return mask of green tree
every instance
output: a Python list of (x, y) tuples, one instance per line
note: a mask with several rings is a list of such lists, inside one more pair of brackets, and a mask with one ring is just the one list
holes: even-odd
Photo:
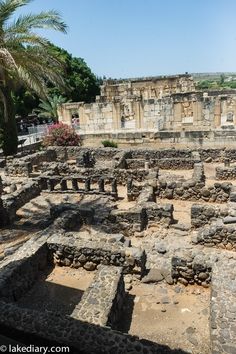
[(91, 102), (95, 100), (96, 95), (99, 95), (100, 89), (101, 80), (94, 75), (84, 60), (85, 59), (74, 57), (65, 50), (56, 46), (52, 45), (51, 48), (53, 54), (59, 57), (64, 64), (65, 68), (65, 72), (64, 76), (66, 85), (65, 84), (66, 89), (62, 89), (51, 85), (50, 92), (51, 94), (62, 95), (74, 102), (82, 101), (87, 102)]
[(37, 109), (34, 109), (34, 113), (38, 113), (39, 117), (46, 118), (50, 118), (55, 122), (59, 121), (58, 120), (58, 107), (62, 105), (64, 103), (69, 102), (66, 98), (60, 95), (59, 96), (55, 95), (51, 97), (49, 96), (47, 100), (44, 100), (40, 99), (40, 103)]
[(17, 152), (17, 131), (15, 117), (15, 110), (13, 97), (13, 93), (16, 89), (18, 83), (24, 83), (29, 89), (34, 91), (40, 96), (45, 97), (47, 89), (47, 83), (50, 82), (57, 85), (63, 85), (63, 78), (61, 74), (62, 68), (62, 62), (50, 51), (51, 45), (49, 41), (35, 32), (36, 29), (53, 29), (66, 33), (66, 26), (57, 12), (53, 11), (42, 12), (35, 14), (22, 15), (15, 19), (15, 12), (20, 8), (30, 3), (33, 0), (0, 0), (0, 39), (1, 43), (0, 50), (0, 126), (3, 130), (3, 150), (6, 156)]

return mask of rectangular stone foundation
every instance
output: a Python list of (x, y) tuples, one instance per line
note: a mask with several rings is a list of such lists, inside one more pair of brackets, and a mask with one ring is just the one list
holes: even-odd
[(211, 331), (212, 353), (215, 354), (232, 354), (236, 353), (236, 307), (235, 303), (236, 289), (236, 259), (223, 258), (215, 264), (213, 268), (212, 281), (211, 306)]
[(71, 316), (76, 319), (103, 326), (111, 326), (116, 323), (122, 306), (125, 295), (124, 284), (122, 273), (122, 268), (111, 266), (100, 266), (93, 281), (83, 295), (81, 302), (76, 307)]

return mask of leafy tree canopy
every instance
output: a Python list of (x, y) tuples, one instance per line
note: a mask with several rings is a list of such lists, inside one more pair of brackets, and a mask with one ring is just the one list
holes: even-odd
[[(84, 60), (85, 59), (74, 57), (65, 50), (51, 44), (50, 49), (53, 56), (57, 56), (64, 65), (64, 70), (62, 75), (65, 83), (63, 87), (57, 88), (59, 87), (48, 82), (48, 97), (47, 101), (50, 101), (52, 97), (65, 97), (66, 101), (70, 101), (74, 102), (83, 101), (87, 103), (94, 101), (96, 96), (100, 93), (100, 85), (102, 80), (94, 75)], [(14, 95), (14, 99), (17, 115), (26, 116), (38, 107), (40, 102), (39, 97), (31, 91), (28, 90), (23, 87), (19, 87)]]

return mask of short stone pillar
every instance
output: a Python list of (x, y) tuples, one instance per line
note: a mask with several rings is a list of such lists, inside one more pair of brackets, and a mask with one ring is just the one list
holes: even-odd
[(40, 180), (40, 186), (42, 190), (46, 190), (48, 187), (47, 178), (45, 177), (41, 177)]
[(150, 166), (149, 165), (149, 161), (145, 161), (145, 171), (148, 171)]
[(54, 180), (49, 178), (47, 181), (47, 187), (49, 191), (54, 191), (55, 186), (54, 181)]
[(101, 177), (98, 181), (99, 192), (102, 193), (106, 192), (105, 191), (105, 188), (104, 179), (102, 178)]
[(128, 194), (132, 193), (132, 189), (133, 179), (132, 178), (128, 178), (127, 183), (127, 194)]
[(229, 158), (225, 158), (224, 161), (224, 166), (226, 167), (230, 167), (230, 159)]
[(60, 185), (61, 191), (64, 191), (68, 189), (67, 186), (67, 180), (66, 179), (62, 179), (60, 182)]
[(87, 178), (85, 181), (85, 192), (89, 192), (90, 190), (91, 182), (90, 178)]
[(127, 183), (127, 197), (128, 201), (132, 201), (133, 199), (132, 188), (133, 184), (133, 180), (132, 178), (128, 178)]
[(112, 191), (111, 193), (116, 199), (118, 196), (117, 181), (115, 177), (112, 181), (111, 185)]
[(79, 189), (78, 186), (78, 182), (77, 178), (72, 178), (72, 188), (75, 192), (76, 191)]
[(34, 173), (38, 172), (38, 166), (37, 165), (33, 165), (32, 168), (32, 172)]

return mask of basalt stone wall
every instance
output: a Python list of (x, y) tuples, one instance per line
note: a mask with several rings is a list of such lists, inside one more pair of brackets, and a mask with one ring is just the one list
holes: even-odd
[(147, 354), (168, 353), (169, 349), (167, 346), (152, 343), (145, 340), (139, 340), (138, 336), (133, 336), (116, 331), (106, 327), (97, 326), (86, 322), (74, 319), (68, 316), (64, 317), (60, 313), (46, 312), (42, 312), (18, 307), (14, 304), (10, 304), (0, 301), (0, 324), (12, 328), (22, 331), (29, 336), (33, 334), (43, 339), (49, 339), (61, 344), (71, 346), (73, 342), (73, 347), (84, 354), (101, 354), (101, 347), (103, 354), (137, 353), (142, 354)]
[(132, 236), (134, 232), (139, 232), (143, 231), (146, 227), (148, 222), (146, 210), (145, 208), (138, 206), (130, 210), (120, 210), (118, 209), (112, 210), (109, 216), (110, 226), (113, 233), (122, 232), (126, 236)]
[(96, 270), (99, 264), (106, 265), (111, 265), (123, 267), (125, 273), (137, 273), (142, 274), (145, 267), (145, 253), (134, 247), (127, 247), (121, 243), (112, 243), (104, 241), (97, 241), (97, 242), (75, 238), (72, 235), (60, 236), (60, 238), (56, 235), (48, 239), (48, 246), (52, 255), (55, 264), (61, 266), (69, 266), (73, 268), (77, 268), (82, 267), (87, 270)]
[(147, 216), (148, 222), (148, 226), (156, 226), (156, 224), (163, 224), (168, 225), (173, 224), (174, 220), (173, 213), (174, 209), (173, 204), (159, 204), (152, 202), (148, 202), (142, 205), (145, 208)]
[(25, 184), (22, 185), (21, 188), (10, 194), (5, 197), (3, 201), (3, 206), (7, 215), (8, 215), (8, 222), (12, 222), (15, 218), (17, 210), (23, 206), (27, 203), (32, 199), (40, 195), (41, 190), (42, 190), (38, 182), (39, 181), (30, 181)]
[(51, 162), (55, 160), (56, 159), (56, 155), (54, 151), (49, 149), (47, 149), (47, 150), (39, 152), (19, 158), (10, 160), (7, 161), (7, 165), (5, 169), (6, 174), (13, 176), (29, 176), (33, 169), (34, 164), (35, 165), (39, 167), (43, 162)]
[(199, 204), (193, 204), (191, 208), (191, 223), (193, 227), (197, 228), (211, 223), (212, 222), (217, 220), (221, 215), (221, 211), (219, 207), (207, 205)]
[(147, 160), (152, 159), (181, 158), (187, 158), (185, 159), (191, 158), (191, 150), (185, 149), (187, 150), (176, 149), (172, 148), (174, 149), (132, 149), (131, 152), (131, 158), (134, 159), (140, 159), (144, 158)]
[(121, 151), (120, 151), (113, 157), (114, 161), (114, 167), (120, 169), (126, 169), (127, 167), (127, 160), (130, 159), (131, 155), (131, 151), (127, 150), (123, 150)]
[(29, 177), (33, 170), (31, 162), (14, 161), (12, 164), (8, 164), (5, 170), (6, 175), (12, 176), (16, 176)]
[(236, 179), (236, 166), (232, 166), (230, 167), (216, 167), (216, 179), (221, 180), (232, 180)]
[(196, 284), (201, 285), (205, 287), (208, 287), (211, 281), (212, 265), (215, 260), (213, 255), (211, 259), (210, 257), (203, 254), (196, 254), (190, 253), (186, 255), (181, 253), (175, 255), (172, 259), (171, 264), (172, 262), (172, 270), (171, 275), (175, 282), (179, 282), (186, 286), (189, 284), (191, 285)]
[(223, 162), (225, 158), (229, 158), (231, 162), (232, 162), (236, 161), (236, 149), (222, 149), (214, 148), (210, 148), (208, 149), (198, 149), (198, 151), (200, 155), (202, 161), (206, 161), (210, 156), (212, 160), (212, 161), (219, 162)]
[(236, 353), (236, 307), (235, 303), (236, 283), (236, 258), (231, 256), (230, 257), (224, 256), (219, 261), (214, 264), (213, 269), (211, 289), (211, 302), (210, 321), (210, 325), (212, 349), (212, 353), (217, 354), (231, 354)]
[[(148, 171), (144, 169), (134, 170), (121, 169), (115, 168), (117, 169), (103, 168), (82, 168), (75, 165), (71, 165), (65, 162), (63, 163), (57, 163), (57, 170), (61, 176), (75, 175), (79, 175), (91, 178), (94, 182), (98, 182), (100, 178), (109, 179), (116, 178), (118, 184), (126, 185), (126, 183), (129, 178), (133, 178), (135, 180), (140, 182), (144, 180), (148, 173)], [(47, 171), (51, 168), (49, 163), (48, 165), (45, 165), (42, 172)]]
[(147, 217), (147, 222), (148, 226), (150, 226), (162, 223), (168, 225), (172, 224), (174, 221), (173, 215), (174, 207), (173, 209), (173, 204), (157, 204), (155, 201), (155, 194), (154, 192), (155, 188), (151, 185), (149, 185), (153, 182), (151, 180), (147, 180), (146, 184), (142, 189), (137, 199), (137, 205), (145, 209)]
[(164, 158), (162, 159), (156, 160), (151, 160), (150, 162), (151, 168), (152, 166), (153, 161), (155, 161), (155, 163), (154, 166), (156, 166), (160, 168), (161, 169), (171, 169), (175, 170), (188, 169), (193, 169), (194, 164), (194, 160), (189, 158)]
[(219, 162), (217, 161), (222, 161), (224, 153), (224, 150), (220, 149), (216, 149), (210, 148), (208, 149), (198, 149), (198, 151), (200, 155), (200, 157), (203, 162), (210, 158), (214, 161)]
[(56, 157), (57, 161), (64, 162), (67, 160), (76, 160), (76, 159), (81, 152), (92, 152), (96, 162), (96, 160), (112, 160), (117, 153), (122, 150), (114, 148), (86, 148), (77, 146), (65, 147), (53, 146), (48, 149), (48, 150), (53, 151), (56, 155)]
[(183, 182), (167, 182), (163, 180), (159, 180), (157, 184), (157, 189), (156, 194), (158, 198), (162, 198), (183, 200), (200, 201), (200, 200), (209, 202), (224, 203), (228, 201), (230, 195), (232, 184), (230, 183), (215, 183), (214, 186), (205, 186), (203, 182), (198, 182), (194, 180), (190, 180)]
[(75, 308), (71, 316), (76, 319), (102, 326), (106, 326), (113, 327), (117, 323), (123, 303), (125, 295), (124, 281), (122, 274), (122, 268), (111, 266), (100, 266), (92, 282), (85, 291), (80, 302)]
[(202, 245), (210, 247), (215, 247), (224, 248), (228, 250), (232, 250), (236, 251), (236, 227), (233, 225), (217, 224), (217, 223), (212, 225), (208, 228), (204, 227), (205, 228), (200, 229), (197, 235), (196, 243), (202, 244)]
[[(148, 162), (148, 168), (153, 168), (157, 167), (161, 169), (172, 169), (176, 170), (179, 169), (193, 169), (194, 164), (194, 160), (190, 159), (182, 158), (163, 158), (161, 159), (150, 159)], [(143, 169), (145, 168), (145, 164), (148, 160), (140, 159), (127, 159), (126, 162), (127, 169)]]
[(228, 226), (231, 226), (236, 220), (236, 211), (234, 207), (234, 203), (230, 204), (232, 205), (228, 204), (227, 207), (220, 208), (219, 206), (199, 204), (193, 204), (191, 208), (191, 223), (193, 227), (198, 228), (207, 225), (211, 225), (220, 226), (224, 223), (225, 224), (232, 224)]
[(43, 270), (47, 266), (48, 260), (48, 249), (45, 242), (43, 245), (40, 245), (32, 250), (29, 247), (28, 252), (26, 252), (19, 258), (10, 262), (4, 267), (0, 267), (0, 298), (9, 301), (17, 301), (24, 293), (30, 289), (37, 279), (39, 272)]

